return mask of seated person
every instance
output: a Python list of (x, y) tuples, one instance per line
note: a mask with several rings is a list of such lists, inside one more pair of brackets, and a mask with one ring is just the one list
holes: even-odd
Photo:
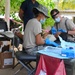
[(52, 33), (51, 35), (50, 30), (43, 29), (42, 32), (42, 36), (44, 39), (48, 38), (52, 41), (55, 41), (56, 39), (56, 38)]
[[(54, 35), (55, 35), (57, 38), (59, 34), (60, 35), (67, 41), (75, 41), (75, 38), (73, 37), (75, 34), (75, 24), (69, 19), (65, 17), (62, 17), (58, 9), (55, 9), (51, 10), (50, 14), (55, 21), (54, 27), (52, 27), (52, 29), (50, 30), (52, 30)], [(60, 34), (64, 32), (65, 32), (64, 34)], [(57, 35), (56, 33), (57, 31)], [(66, 37), (66, 38), (65, 39), (65, 37)]]
[(48, 39), (43, 39), (41, 35), (42, 31), (42, 29), (41, 25), (45, 22), (46, 18), (49, 18), (48, 13), (48, 12), (47, 8), (41, 5), (40, 5), (37, 7), (33, 8), (33, 13), (34, 11), (35, 18), (29, 20), (27, 24), (24, 32), (24, 36), (20, 35), (20, 34), (18, 35), (22, 36), (23, 40), (23, 46), (25, 50), (28, 54), (35, 55), (36, 55), (37, 51), (41, 49), (41, 46), (43, 49), (43, 46), (40, 45), (48, 44), (50, 45), (51, 44), (56, 45), (54, 46), (58, 46), (59, 45), (54, 42), (50, 41), (50, 39), (46, 38)]

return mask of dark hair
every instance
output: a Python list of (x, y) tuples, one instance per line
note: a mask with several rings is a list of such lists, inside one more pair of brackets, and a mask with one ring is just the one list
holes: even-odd
[(39, 12), (40, 13), (44, 15), (43, 13), (39, 11), (35, 8), (33, 8), (33, 12), (35, 17), (38, 17)]
[[(50, 13), (52, 17), (53, 19), (54, 17), (54, 16), (58, 14), (59, 12), (59, 10), (57, 9), (53, 9), (53, 11), (52, 9)], [(56, 12), (56, 14), (54, 15), (53, 16), (54, 12)]]

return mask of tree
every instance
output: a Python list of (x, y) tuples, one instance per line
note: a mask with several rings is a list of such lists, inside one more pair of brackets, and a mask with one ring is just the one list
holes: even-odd
[(75, 0), (57, 0), (57, 2), (58, 6), (57, 4), (58, 9), (63, 10), (75, 10)]
[(0, 0), (0, 15), (3, 15), (5, 12), (5, 3), (4, 5), (5, 1), (6, 0)]
[(51, 0), (42, 0), (44, 1), (40, 0), (37, 0), (39, 3), (47, 7), (49, 12), (48, 13), (50, 17), (49, 19), (47, 19), (44, 25), (41, 26), (44, 28), (46, 28), (48, 26), (52, 26), (54, 24), (54, 20), (52, 19), (50, 15), (50, 10), (54, 8), (55, 6), (54, 2)]
[[(14, 0), (11, 0), (10, 3), (10, 7), (11, 5), (10, 10), (10, 15), (12, 15), (15, 20), (19, 19), (14, 17), (16, 16), (13, 14), (18, 13), (21, 3), (25, 0), (16, 0), (18, 1)], [(53, 0), (37, 0), (39, 3), (47, 7), (49, 11), (48, 13), (50, 16), (50, 10), (54, 8), (55, 6), (54, 2), (51, 1)], [(5, 12), (5, 0), (1, 0), (0, 3), (1, 1), (0, 8), (1, 6), (0, 13), (0, 14), (4, 14)], [(44, 26), (44, 27), (48, 25), (54, 25), (52, 24), (53, 22), (52, 18), (50, 18), (48, 19), (47, 20)]]
[[(18, 1), (14, 0), (11, 0), (10, 3), (10, 14), (18, 12), (19, 9), (22, 1), (25, 1), (23, 0), (16, 0)], [(0, 0), (0, 14), (5, 14), (5, 0)]]
[(21, 4), (24, 0), (11, 0), (10, 3), (11, 6), (10, 13), (14, 13), (18, 12)]

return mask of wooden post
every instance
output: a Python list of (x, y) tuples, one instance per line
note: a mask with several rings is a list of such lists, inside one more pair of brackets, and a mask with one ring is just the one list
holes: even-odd
[(5, 0), (5, 21), (6, 21), (8, 26), (8, 30), (10, 30), (10, 0)]

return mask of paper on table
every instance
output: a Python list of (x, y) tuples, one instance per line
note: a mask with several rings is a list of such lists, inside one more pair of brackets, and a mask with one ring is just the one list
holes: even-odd
[(56, 39), (54, 35), (50, 34), (45, 37), (48, 38), (52, 41), (55, 41)]

